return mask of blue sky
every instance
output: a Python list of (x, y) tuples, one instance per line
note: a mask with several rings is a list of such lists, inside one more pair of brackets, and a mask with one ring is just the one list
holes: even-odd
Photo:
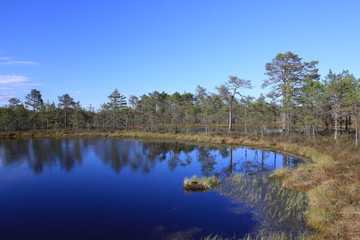
[(357, 77), (360, 77), (359, 59), (360, 53), (360, 1), (354, 0), (281, 1), (277, 0), (133, 0), (70, 0), (53, 1), (45, 0), (0, 0), (0, 105), (5, 104), (10, 97), (17, 97), (24, 101), (24, 96), (34, 88), (42, 92), (44, 100), (57, 101), (57, 97), (67, 93), (84, 106), (91, 104), (97, 106), (108, 101), (107, 96), (116, 88), (125, 95), (140, 95), (155, 91), (176, 92), (193, 92), (198, 84), (213, 92), (215, 87), (227, 81), (229, 74), (251, 80), (255, 88), (247, 91), (251, 96), (258, 96), (261, 92), (266, 93), (260, 86), (265, 78), (265, 64), (279, 53), (291, 51), (302, 57), (304, 61), (319, 60), (320, 75), (325, 76), (330, 68), (337, 72), (347, 69)]

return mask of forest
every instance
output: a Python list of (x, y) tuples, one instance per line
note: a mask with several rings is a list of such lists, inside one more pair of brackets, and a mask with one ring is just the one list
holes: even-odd
[(320, 77), (317, 66), (319, 61), (304, 61), (297, 55), (291, 52), (277, 54), (270, 62), (265, 64), (265, 71), (266, 79), (262, 84), (265, 93), (256, 98), (248, 95), (246, 90), (252, 88), (252, 82), (235, 76), (229, 76), (228, 80), (215, 88), (215, 92), (210, 92), (202, 86), (197, 86), (194, 93), (182, 93), (176, 92), (172, 94), (156, 91), (140, 96), (131, 96), (127, 98), (116, 89), (108, 95), (108, 102), (102, 104), (98, 109), (83, 106), (67, 93), (58, 97), (57, 102), (43, 101), (41, 92), (34, 88), (25, 97), (26, 101), (22, 102), (17, 98), (11, 98), (7, 105), (0, 107), (0, 130), (4, 132), (18, 131), (49, 130), (89, 131), (96, 130), (112, 131), (120, 129), (129, 130), (138, 129), (154, 132), (178, 132), (182, 128), (197, 127), (207, 129), (211, 127), (221, 127), (226, 131), (239, 131), (253, 134), (257, 138), (261, 138), (270, 131), (279, 131), (285, 134), (296, 132), (305, 136), (314, 141), (319, 134), (332, 134), (335, 141), (340, 139), (339, 134), (347, 134), (358, 145), (358, 121), (360, 97), (360, 80), (347, 70), (337, 73), (331, 71), (324, 77)]

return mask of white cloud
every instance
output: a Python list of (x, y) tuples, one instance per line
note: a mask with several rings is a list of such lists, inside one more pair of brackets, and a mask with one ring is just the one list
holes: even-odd
[(31, 61), (8, 61), (4, 62), (0, 62), (0, 65), (29, 65), (34, 66), (39, 65), (39, 63)]
[(0, 84), (14, 84), (25, 83), (29, 81), (27, 77), (26, 76), (18, 75), (0, 75)]
[(17, 83), (13, 85), (17, 86), (43, 86), (43, 84), (35, 83)]
[(0, 60), (9, 60), (15, 58), (13, 57), (0, 57)]
[(30, 82), (30, 81), (27, 76), (17, 75), (0, 75), (0, 105), (4, 105), (1, 100), (9, 99), (12, 97), (19, 97), (23, 96), (23, 92), (28, 92), (30, 87), (33, 86), (39, 86), (43, 84), (34, 83)]
[(13, 97), (12, 95), (0, 95), (0, 99), (7, 99)]
[[(27, 77), (22, 75), (12, 74), (13, 75), (0, 75), (0, 106), (6, 103), (2, 101), (13, 97), (17, 97), (23, 94), (24, 90), (27, 93), (32, 86), (41, 86), (44, 84), (34, 83)], [(26, 61), (18, 60), (14, 57), (0, 56), (0, 66), (3, 70), (8, 66), (36, 66), (41, 64), (33, 61)], [(5, 52), (0, 50), (0, 54)]]

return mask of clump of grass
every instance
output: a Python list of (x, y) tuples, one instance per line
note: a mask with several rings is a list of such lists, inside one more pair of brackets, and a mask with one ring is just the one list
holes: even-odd
[(277, 180), (283, 180), (289, 177), (291, 173), (291, 169), (290, 169), (286, 167), (282, 168), (280, 168), (275, 170), (272, 174), (268, 176), (270, 179)]
[(236, 238), (234, 237), (228, 238), (227, 236), (226, 238), (221, 236), (222, 235), (216, 234), (215, 235), (213, 234), (210, 235), (203, 238), (201, 239), (204, 240), (236, 240)]
[(199, 178), (196, 176), (191, 177), (193, 178), (185, 178), (184, 180), (183, 187), (186, 192), (201, 191), (207, 191), (211, 189), (220, 183), (220, 180), (215, 176), (209, 177), (205, 177)]
[(302, 191), (307, 191), (319, 185), (323, 182), (329, 179), (329, 177), (326, 173), (325, 169), (324, 168), (320, 166), (309, 165), (305, 165), (300, 168), (296, 169), (296, 171), (292, 171), (290, 175), (287, 178), (283, 179), (283, 183), (284, 187)]
[[(201, 239), (204, 240), (285, 240), (294, 239), (292, 235), (284, 232), (273, 232), (265, 236), (252, 236), (251, 234), (247, 234), (245, 237), (241, 238), (231, 237), (232, 238), (225, 237), (221, 237), (223, 236), (218, 234), (214, 235), (210, 235), (203, 238)], [(300, 236), (295, 239), (301, 240), (303, 239), (305, 240), (305, 236)]]
[(292, 239), (292, 238), (291, 234), (287, 234), (284, 232), (273, 232), (266, 236), (262, 236), (254, 237), (250, 235), (248, 235), (244, 238), (241, 240), (285, 240)]
[(306, 214), (308, 218), (308, 223), (311, 227), (322, 230), (326, 238), (335, 237), (339, 239), (356, 239), (360, 234), (360, 207), (359, 187), (359, 182), (345, 186), (342, 185), (341, 181), (333, 179), (326, 181), (319, 186), (309, 191), (308, 194), (309, 200), (312, 207), (307, 210)]

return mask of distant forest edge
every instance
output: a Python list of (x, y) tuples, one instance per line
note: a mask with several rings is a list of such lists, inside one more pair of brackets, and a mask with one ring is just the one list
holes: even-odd
[(103, 104), (97, 109), (90, 107), (85, 108), (68, 94), (63, 95), (58, 97), (58, 103), (48, 101), (44, 102), (40, 91), (35, 89), (25, 96), (26, 100), (23, 104), (18, 98), (9, 98), (9, 104), (0, 108), (0, 130), (4, 132), (36, 130), (55, 130), (66, 129), (74, 131), (85, 130), (89, 131), (94, 130), (140, 129), (144, 131), (168, 131), (177, 132), (180, 126), (187, 126), (194, 125), (206, 128), (217, 125), (226, 125), (227, 131), (233, 131), (234, 125), (241, 126), (241, 131), (254, 133), (257, 139), (261, 137), (270, 129), (280, 129), (286, 134), (291, 131), (295, 131), (315, 140), (317, 135), (325, 133), (332, 134), (335, 141), (339, 141), (339, 134), (347, 133), (358, 146), (358, 122), (360, 98), (360, 80), (346, 70), (339, 73), (333, 73), (330, 69), (325, 78), (321, 79), (317, 67), (318, 61), (305, 62), (297, 55), (291, 52), (279, 54), (270, 62), (265, 64), (265, 73), (267, 77), (262, 86), (270, 90), (266, 95), (262, 94), (257, 98), (246, 95), (246, 89), (252, 88), (251, 81), (234, 76), (229, 77), (228, 81), (216, 87), (216, 92), (212, 93), (207, 91), (204, 87), (198, 86), (194, 93), (177, 93), (170, 94), (155, 91), (141, 96), (131, 96), (127, 99), (116, 88), (108, 97), (109, 101)]

